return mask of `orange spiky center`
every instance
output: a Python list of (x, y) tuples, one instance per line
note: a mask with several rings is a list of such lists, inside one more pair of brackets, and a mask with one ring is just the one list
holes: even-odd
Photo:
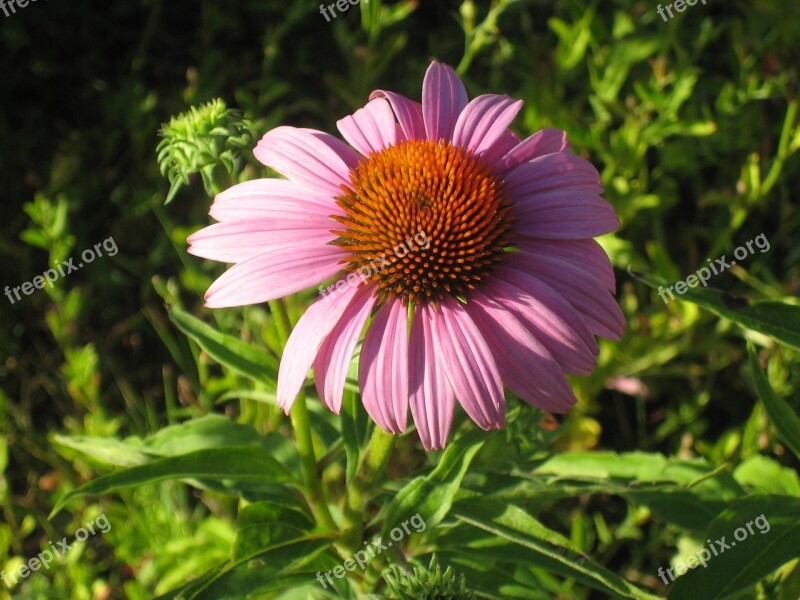
[(350, 252), (345, 269), (377, 283), (380, 302), (390, 296), (400, 296), (407, 302), (436, 302), (448, 295), (466, 299), (471, 291), (488, 277), (494, 265), (500, 262), (513, 234), (510, 207), (503, 181), (482, 158), (464, 148), (445, 141), (414, 140), (401, 142), (365, 158), (350, 173), (350, 187), (342, 186), (343, 194), (335, 199), (346, 215), (334, 218), (345, 227), (333, 232), (340, 237), (333, 242)]

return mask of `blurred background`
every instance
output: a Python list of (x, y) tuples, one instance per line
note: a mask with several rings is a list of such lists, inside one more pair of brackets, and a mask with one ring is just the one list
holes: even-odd
[[(219, 97), (233, 112), (224, 117), (254, 139), (280, 123), (335, 132), (335, 121), (364, 104), (372, 89), (391, 89), (419, 100), (424, 72), (432, 57), (456, 66), (470, 94), (503, 93), (526, 101), (514, 128), (523, 138), (546, 126), (566, 129), (574, 150), (596, 164), (623, 228), (602, 240), (617, 270), (618, 296), (630, 326), (621, 343), (602, 343), (599, 369), (590, 377), (574, 380), (579, 403), (548, 442), (561, 449), (639, 450), (743, 465), (757, 490), (777, 485), (799, 495), (795, 461), (776, 441), (755, 401), (744, 346), (735, 326), (684, 301), (665, 302), (628, 273), (628, 268), (676, 282), (763, 232), (771, 245), (710, 282), (733, 295), (772, 299), (797, 297), (800, 290), (798, 67), (800, 63), (800, 1), (760, 0), (696, 3), (664, 23), (654, 1), (623, 0), (415, 1), (354, 6), (328, 23), (313, 1), (130, 0), (125, 2), (38, 0), (0, 20), (0, 284), (13, 288), (112, 236), (118, 250), (13, 303), (0, 296), (0, 566), (8, 571), (103, 513), (112, 526), (42, 572), (34, 573), (13, 589), (16, 598), (150, 598), (227, 559), (233, 531), (231, 499), (164, 483), (71, 504), (50, 522), (47, 517), (59, 498), (111, 465), (125, 464), (111, 444), (83, 453), (87, 438), (143, 438), (189, 415), (224, 413), (267, 432), (285, 427), (287, 419), (255, 393), (230, 404), (231, 377), (189, 343), (169, 319), (166, 306), (176, 306), (262, 346), (274, 345), (263, 308), (211, 312), (202, 308), (202, 294), (224, 267), (186, 255), (186, 236), (209, 222), (210, 196), (196, 174), (164, 205), (170, 186), (156, 162), (159, 130), (172, 116)], [(562, 501), (551, 508), (548, 519), (607, 567), (645, 587), (664, 592), (655, 570), (673, 559), (681, 535), (669, 525), (637, 518), (618, 497), (595, 497)], [(769, 377), (776, 390), (799, 408), (797, 351), (776, 346)], [(236, 178), (264, 175), (248, 150), (235, 149)], [(411, 439), (402, 450), (409, 465), (424, 459)], [(541, 435), (520, 428), (519, 437)]]

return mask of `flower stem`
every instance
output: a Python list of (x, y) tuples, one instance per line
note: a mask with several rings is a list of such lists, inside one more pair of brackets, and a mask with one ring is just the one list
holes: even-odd
[[(292, 425), (295, 435), (302, 466), (306, 498), (319, 525), (332, 531), (339, 531), (332, 517), (327, 503), (322, 485), (314, 448), (309, 414), (306, 402), (305, 393), (301, 390), (292, 407), (290, 414)], [(282, 347), (284, 349), (291, 330), (291, 323), (284, 299), (279, 299), (269, 302), (270, 309)]]
[(376, 426), (364, 456), (353, 480), (348, 487), (344, 510), (344, 520), (343, 543), (354, 551), (361, 548), (364, 517), (363, 510), (368, 494), (383, 475), (397, 437), (388, 433)]
[(317, 467), (317, 460), (314, 452), (310, 420), (304, 392), (301, 391), (295, 401), (290, 413), (291, 420), (297, 441), (303, 471), (305, 488), (308, 502), (319, 524), (332, 531), (337, 531), (338, 528), (332, 517), (325, 497)]
[(268, 303), (279, 338), (282, 348), (286, 346), (291, 330), (291, 323), (285, 301), (281, 298)]

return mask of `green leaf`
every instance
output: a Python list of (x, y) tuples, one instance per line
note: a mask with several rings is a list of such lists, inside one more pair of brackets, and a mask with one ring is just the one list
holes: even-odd
[(760, 494), (771, 494), (790, 495), (800, 497), (800, 479), (796, 470), (783, 466), (775, 460), (762, 455), (752, 455), (737, 466), (733, 474), (736, 480), (741, 484), (750, 488)]
[(152, 458), (152, 454), (145, 450), (140, 439), (136, 437), (132, 437), (121, 440), (115, 438), (83, 436), (68, 436), (55, 433), (52, 437), (54, 444), (76, 451), (92, 459), (100, 464), (127, 467), (143, 464)]
[[(604, 481), (612, 478), (632, 482), (670, 482), (688, 485), (712, 473), (716, 468), (704, 460), (691, 460), (668, 458), (660, 454), (637, 451), (619, 454), (608, 451), (596, 451), (592, 452), (575, 452), (556, 454), (549, 457), (533, 471), (535, 475), (553, 475), (561, 479), (572, 479), (592, 481)], [(743, 492), (730, 475), (723, 472), (703, 481), (702, 486), (714, 486), (714, 493), (719, 496), (731, 498), (739, 495)]]
[(357, 392), (345, 389), (341, 413), (340, 411), (341, 434), (347, 462), (346, 475), (346, 481), (348, 486), (356, 474), (361, 454), (367, 443), (372, 431), (371, 421), (367, 417), (366, 411), (361, 407)]
[(223, 480), (239, 482), (274, 483), (288, 482), (292, 479), (290, 473), (265, 450), (258, 448), (234, 448), (206, 449), (179, 456), (165, 458), (96, 478), (62, 498), (53, 510), (53, 515), (60, 511), (67, 502), (76, 497), (92, 494), (103, 494), (134, 486), (168, 480), (183, 479), (200, 479)]
[(181, 424), (165, 427), (146, 439), (142, 447), (151, 453), (161, 456), (173, 456), (186, 454), (196, 450), (237, 446), (257, 447), (261, 446), (263, 438), (251, 424), (236, 424), (228, 418), (221, 415), (212, 414), (189, 420)]
[(452, 514), (463, 522), (510, 542), (527, 550), (511, 554), (512, 558), (539, 566), (619, 598), (656, 600), (656, 597), (636, 587), (593, 561), (585, 555), (564, 536), (547, 528), (533, 517), (518, 507), (498, 502), (488, 497), (475, 497), (459, 501), (452, 507)]
[(170, 310), (170, 318), (179, 330), (196, 342), (200, 347), (204, 351), (216, 361), (236, 372), (257, 382), (266, 383), (270, 388), (274, 388), (277, 380), (278, 362), (269, 352), (252, 346), (233, 336), (222, 333), (188, 313), (173, 306)]
[(769, 383), (766, 374), (759, 365), (756, 350), (750, 342), (748, 348), (749, 359), (758, 395), (762, 402), (770, 419), (781, 439), (792, 451), (800, 459), (800, 419), (786, 401), (777, 396)]
[(386, 509), (381, 535), (386, 536), (390, 530), (403, 520), (418, 513), (425, 523), (427, 528), (433, 528), (446, 516), (459, 489), (465, 474), (474, 457), (486, 441), (485, 434), (479, 430), (472, 430), (448, 446), (435, 469), (426, 477), (419, 477), (412, 480), (399, 492)]
[[(551, 475), (556, 477), (547, 478), (542, 497), (557, 495), (565, 480), (590, 481), (598, 484), (582, 492), (616, 494), (647, 507), (655, 517), (695, 532), (702, 532), (708, 524), (725, 506), (726, 502), (744, 495), (744, 491), (728, 471), (715, 472), (715, 467), (704, 460), (689, 460), (670, 458), (655, 453), (633, 452), (621, 454), (604, 451), (600, 452), (576, 452), (553, 455), (533, 471), (536, 476)], [(572, 495), (582, 495), (579, 487)]]
[(205, 575), (176, 592), (162, 596), (159, 600), (241, 600), (247, 598), (262, 598), (267, 592), (278, 591), (315, 583), (317, 571), (330, 569), (340, 561), (329, 551), (333, 540), (326, 536), (309, 536), (307, 538), (276, 546), (241, 559)]
[[(800, 556), (800, 545), (796, 542), (800, 534), (800, 499), (790, 496), (752, 496), (734, 501), (721, 515), (711, 523), (702, 538), (710, 541), (718, 555), (714, 556), (707, 541), (704, 546), (709, 557), (704, 568), (700, 565), (679, 577), (672, 583), (668, 596), (669, 600), (721, 600), (735, 597), (741, 592), (749, 588), (787, 562)], [(675, 565), (683, 571), (686, 566)], [(664, 577), (670, 580), (668, 572)]]
[(314, 522), (303, 512), (294, 508), (283, 506), (270, 502), (260, 502), (246, 506), (240, 511), (237, 526), (238, 531), (233, 550), (233, 560), (240, 560), (265, 549), (304, 537), (314, 529)]
[[(778, 301), (758, 301), (752, 302), (745, 298), (735, 297), (722, 291), (711, 288), (688, 288), (684, 294), (676, 297), (694, 303), (721, 317), (728, 319), (740, 326), (763, 334), (782, 344), (800, 350), (800, 307)], [(649, 274), (638, 273), (631, 271), (631, 274), (654, 289), (667, 286), (670, 284), (659, 277)]]
[(299, 468), (299, 456), (293, 443), (286, 437), (274, 432), (261, 436), (251, 424), (238, 424), (223, 415), (210, 414), (162, 429), (144, 440), (134, 436), (120, 440), (111, 437), (65, 436), (57, 434), (52, 437), (55, 443), (77, 451), (103, 464), (127, 467), (143, 464), (159, 457), (183, 455), (198, 450), (229, 447), (252, 447), (266, 450), (292, 472)]
[(647, 507), (656, 519), (668, 522), (693, 532), (701, 533), (706, 528), (709, 521), (716, 517), (727, 506), (727, 501), (721, 498), (703, 497), (693, 488), (692, 490), (678, 489), (648, 489), (627, 491), (622, 494), (625, 498)]

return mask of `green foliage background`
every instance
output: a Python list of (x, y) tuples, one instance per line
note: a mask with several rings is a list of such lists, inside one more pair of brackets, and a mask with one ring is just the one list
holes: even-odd
[[(390, 563), (428, 566), (433, 550), (481, 598), (800, 598), (800, 3), (783, 0), (696, 3), (665, 24), (652, 1), (365, 2), (329, 23), (318, 12), (318, 2), (240, 1), (33, 2), (8, 17), (0, 15), (0, 282), (12, 288), (113, 235), (119, 250), (13, 305), (0, 298), (0, 567), (7, 572), (104, 512), (113, 527), (9, 590), (0, 584), (0, 598), (152, 598), (211, 572), (211, 578), (168, 597), (355, 597), (357, 590), (385, 591), (383, 558), (327, 596), (313, 575), (343, 561), (339, 550), (293, 490), (303, 488), (290, 421), (274, 406), (274, 381), (281, 345), (273, 314), (264, 306), (218, 311), (202, 309), (202, 293), (223, 268), (186, 255), (186, 236), (208, 223), (209, 193), (264, 173), (247, 149), (251, 141), (279, 123), (335, 131), (335, 121), (362, 105), (373, 88), (394, 90), (419, 99), (422, 75), (433, 57), (457, 67), (471, 94), (506, 93), (527, 103), (513, 127), (524, 137), (544, 127), (565, 128), (575, 149), (600, 169), (607, 197), (621, 215), (622, 229), (602, 239), (618, 274), (618, 298), (630, 326), (622, 342), (601, 344), (600, 366), (591, 376), (572, 380), (580, 403), (558, 422), (510, 398), (508, 429), (487, 435), (460, 416), (447, 452), (425, 455), (413, 433), (399, 440), (383, 478), (373, 477), (364, 491), (363, 541), (419, 511), (428, 528), (405, 539)], [(342, 418), (327, 414), (308, 388), (319, 468), (336, 518), (372, 431), (354, 393), (348, 393)], [(173, 116), (219, 97), (235, 111), (225, 116), (226, 134), (177, 175), (180, 184), (165, 207), (170, 188), (157, 163), (158, 129)], [(652, 287), (679, 279), (763, 233), (771, 244), (710, 282), (720, 293), (698, 290), (665, 305)], [(773, 527), (667, 587), (656, 573), (763, 513)], [(314, 293), (299, 294), (287, 303), (294, 322)]]

